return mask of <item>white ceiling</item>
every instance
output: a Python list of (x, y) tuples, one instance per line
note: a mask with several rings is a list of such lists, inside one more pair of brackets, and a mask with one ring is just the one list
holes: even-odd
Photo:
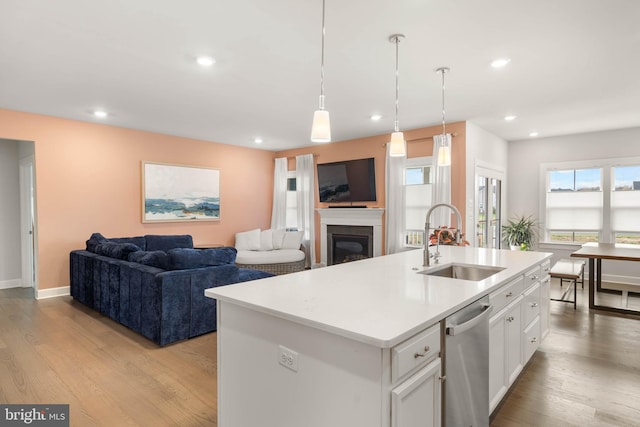
[[(102, 0), (0, 0), (0, 107), (269, 150), (309, 146), (311, 119), (319, 101), (321, 0)], [(446, 79), (446, 122), (469, 120), (507, 140), (525, 139), (535, 129), (541, 137), (640, 126), (640, 0), (326, 0), (325, 95), (331, 117), (334, 142), (393, 131), (395, 100), (395, 46), (387, 40), (393, 32), (407, 35), (400, 45), (400, 129), (409, 129), (441, 123), (441, 79), (433, 70), (443, 65), (452, 68)], [(218, 63), (206, 70), (195, 63), (196, 55), (213, 55)], [(504, 69), (491, 69), (491, 60), (505, 56), (512, 60)], [(110, 115), (102, 120), (92, 117), (93, 109), (104, 108)], [(377, 124), (368, 119), (373, 112), (384, 116)], [(512, 123), (502, 120), (507, 113), (519, 116)], [(259, 147), (252, 141), (257, 135), (265, 141)]]

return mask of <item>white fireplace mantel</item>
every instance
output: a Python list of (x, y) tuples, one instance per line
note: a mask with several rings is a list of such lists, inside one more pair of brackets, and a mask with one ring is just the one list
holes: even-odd
[(317, 210), (320, 216), (320, 226), (321, 230), (320, 241), (321, 265), (327, 266), (327, 225), (333, 225), (358, 226), (373, 226), (373, 256), (382, 256), (382, 216), (384, 212), (384, 208), (319, 208)]

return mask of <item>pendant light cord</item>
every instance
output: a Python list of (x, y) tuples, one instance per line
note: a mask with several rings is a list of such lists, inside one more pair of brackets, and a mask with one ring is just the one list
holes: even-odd
[(395, 123), (394, 127), (396, 133), (399, 131), (399, 122), (398, 120), (399, 104), (399, 50), (398, 46), (400, 40), (398, 35), (395, 36), (396, 54), (396, 58), (395, 81), (395, 88), (396, 92), (395, 105)]
[(447, 67), (441, 67), (436, 69), (436, 72), (441, 73), (442, 77), (441, 89), (442, 91), (442, 131), (443, 135), (446, 135), (445, 120), (445, 74), (451, 70)]
[(322, 5), (322, 26), (321, 49), (321, 61), (320, 84), (320, 88), (319, 109), (324, 111), (324, 57), (325, 35), (325, 0), (323, 0)]

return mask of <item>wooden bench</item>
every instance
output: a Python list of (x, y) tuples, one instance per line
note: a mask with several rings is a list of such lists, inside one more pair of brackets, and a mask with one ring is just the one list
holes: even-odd
[[(564, 281), (568, 281), (569, 285), (563, 293), (561, 298), (550, 298), (554, 301), (573, 303), (575, 311), (577, 303), (577, 283), (581, 283), (584, 289), (584, 274), (585, 260), (564, 259), (560, 259), (554, 264), (549, 273), (551, 278), (559, 278), (561, 287)], [(571, 290), (571, 286), (573, 286), (573, 300), (569, 299), (568, 297)]]

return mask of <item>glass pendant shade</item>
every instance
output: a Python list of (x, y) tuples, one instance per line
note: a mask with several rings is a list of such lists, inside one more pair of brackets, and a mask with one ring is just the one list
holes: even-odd
[(450, 148), (448, 145), (444, 145), (439, 147), (438, 154), (438, 166), (447, 166), (451, 164), (451, 153)]
[(390, 143), (389, 152), (389, 156), (394, 157), (402, 157), (406, 155), (406, 142), (404, 138), (403, 132), (396, 131), (392, 133)]
[(330, 119), (329, 112), (325, 110), (316, 110), (314, 113), (311, 134), (311, 142), (323, 143), (330, 142), (331, 138)]

